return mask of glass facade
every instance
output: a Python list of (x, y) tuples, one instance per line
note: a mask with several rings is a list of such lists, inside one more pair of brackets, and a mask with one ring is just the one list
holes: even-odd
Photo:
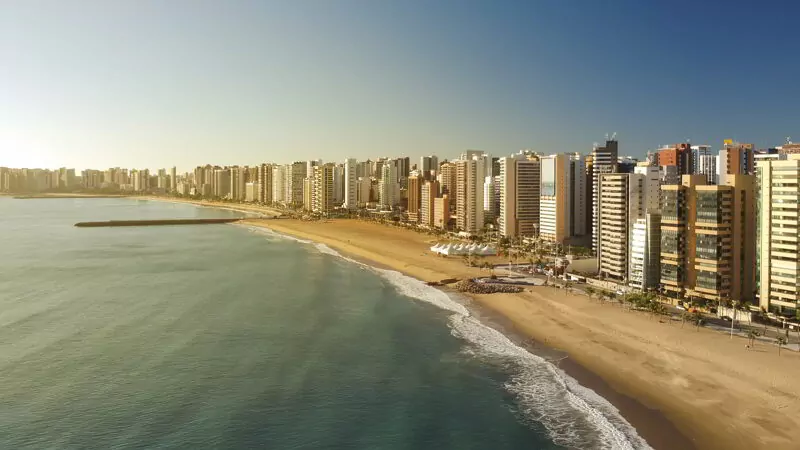
[(668, 190), (662, 190), (662, 220), (675, 221), (681, 221), (685, 220), (685, 212), (682, 203), (683, 197), (680, 191)]
[(697, 197), (697, 201), (696, 220), (703, 222), (711, 222), (718, 223), (722, 221), (722, 211), (721, 207), (722, 203), (722, 193), (717, 191), (711, 192), (698, 192)]

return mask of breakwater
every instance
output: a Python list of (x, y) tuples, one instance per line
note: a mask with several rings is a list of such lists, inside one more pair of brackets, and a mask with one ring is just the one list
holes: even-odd
[(240, 221), (240, 218), (216, 218), (212, 219), (174, 219), (152, 220), (134, 220), (112, 221), (90, 222), (80, 222), (73, 225), (76, 227), (118, 227), (141, 226), (159, 226), (182, 225), (197, 225), (220, 224), (231, 223)]

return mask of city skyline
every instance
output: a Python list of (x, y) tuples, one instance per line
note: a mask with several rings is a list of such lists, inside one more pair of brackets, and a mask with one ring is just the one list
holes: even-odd
[[(0, 107), (0, 166), (40, 168), (173, 167), (185, 171), (206, 161), (225, 166), (320, 158), (338, 162), (350, 157), (362, 160), (379, 155), (456, 155), (470, 147), (501, 157), (527, 147), (543, 153), (586, 152), (607, 133), (617, 132), (623, 143), (619, 154), (643, 158), (646, 151), (677, 142), (717, 146), (724, 138), (754, 143), (758, 149), (782, 144), (784, 137), (797, 133), (797, 122), (785, 111), (787, 99), (795, 98), (798, 88), (791, 78), (799, 63), (786, 58), (797, 39), (791, 35), (791, 5), (761, 6), (669, 4), (568, 5), (543, 2), (497, 8), (495, 4), (454, 2), (381, 4), (345, 1), (326, 3), (172, 2), (168, 4), (83, 2), (78, 6), (50, 2), (12, 3), (0, 20), (0, 54), (13, 63), (0, 76), (2, 85), (12, 87)], [(745, 33), (726, 33), (730, 23), (746, 23)]]

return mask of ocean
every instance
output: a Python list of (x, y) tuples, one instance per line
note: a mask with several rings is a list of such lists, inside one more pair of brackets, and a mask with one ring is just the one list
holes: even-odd
[(544, 358), (525, 351), (502, 334), (478, 321), (461, 300), (395, 272), (375, 268), (347, 259), (327, 247), (240, 225), (81, 229), (71, 226), (78, 221), (237, 216), (236, 212), (174, 203), (126, 199), (22, 199), (0, 198), (0, 449), (242, 448), (291, 449), (646, 449), (650, 447), (611, 404), (573, 380)]

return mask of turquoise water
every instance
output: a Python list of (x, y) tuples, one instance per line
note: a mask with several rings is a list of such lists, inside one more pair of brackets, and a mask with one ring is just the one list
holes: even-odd
[(0, 200), (0, 448), (100, 448), (463, 449), (644, 448), (648, 447), (610, 405), (579, 386), (538, 357), (528, 354), (471, 317), (461, 304), (442, 293), (396, 273), (373, 269), (347, 260), (326, 248), (235, 225), (80, 229), (71, 226), (77, 221), (151, 218), (228, 217), (238, 213), (186, 205), (121, 199)]

